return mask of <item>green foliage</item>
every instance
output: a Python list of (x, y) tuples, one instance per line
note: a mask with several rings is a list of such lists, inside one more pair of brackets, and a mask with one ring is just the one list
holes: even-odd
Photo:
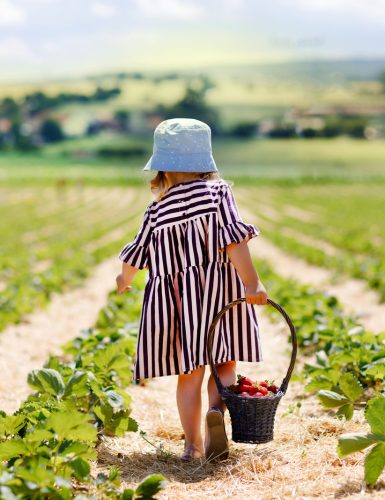
[(354, 410), (354, 405), (361, 397), (364, 391), (362, 386), (354, 374), (350, 372), (346, 372), (341, 375), (338, 380), (338, 386), (342, 394), (326, 390), (320, 390), (318, 393), (318, 397), (325, 408), (338, 408), (337, 416), (344, 416), (348, 421), (352, 418)]
[(42, 123), (39, 131), (42, 138), (44, 142), (48, 143), (52, 143), (61, 141), (65, 138), (64, 133), (59, 122), (51, 118), (46, 118)]
[(338, 454), (341, 458), (347, 455), (364, 449), (370, 446), (374, 445), (365, 457), (365, 480), (368, 485), (374, 485), (385, 467), (385, 395), (379, 394), (368, 401), (365, 410), (365, 417), (371, 429), (371, 433), (364, 434), (354, 433), (340, 435), (337, 450)]
[[(337, 299), (315, 290), (308, 286), (300, 285), (293, 280), (287, 280), (276, 275), (266, 263), (258, 261), (256, 265), (266, 284), (270, 295), (286, 309), (296, 327), (299, 346), (303, 355), (315, 355), (315, 362), (305, 364), (300, 381), (309, 380), (306, 389), (308, 393), (317, 391), (320, 402), (328, 409), (337, 409), (336, 416), (348, 420), (352, 418), (355, 406), (365, 401), (374, 391), (376, 395), (368, 401), (365, 410), (365, 417), (372, 431), (367, 434), (345, 434), (340, 436), (337, 451), (340, 457), (375, 445), (365, 459), (365, 481), (371, 485), (376, 482), (385, 465), (385, 396), (377, 391), (384, 391), (385, 387), (382, 367), (385, 356), (385, 332), (375, 335), (367, 331), (353, 319), (344, 315)], [(270, 313), (275, 317), (279, 317), (272, 308)]]
[[(51, 185), (44, 196), (39, 189), (26, 196), (26, 201), (15, 204), (14, 209), (0, 221), (0, 229), (3, 240), (0, 264), (0, 279), (6, 286), (0, 290), (0, 331), (4, 329), (7, 325), (20, 322), (24, 315), (48, 304), (54, 293), (59, 293), (80, 285), (91, 272), (94, 266), (113, 254), (135, 234), (136, 219), (142, 212), (141, 204), (137, 203), (142, 195), (139, 191), (133, 195), (133, 210), (123, 211), (110, 207), (106, 210), (106, 200), (99, 196), (94, 196), (87, 189), (80, 186), (76, 189), (58, 183), (56, 187)], [(119, 226), (127, 224), (128, 229), (127, 234), (123, 235), (107, 244), (101, 241), (100, 245), (94, 244), (106, 234), (106, 218), (115, 220), (107, 229), (113, 231)], [(128, 297), (126, 302), (135, 309), (130, 318), (137, 319), (140, 305)], [(124, 309), (122, 301), (118, 301), (116, 306), (112, 304), (110, 313), (114, 314), (117, 309), (121, 314)], [(24, 188), (15, 190), (15, 195), (24, 199)], [(92, 212), (93, 224), (88, 224), (90, 212)], [(24, 240), (25, 235), (29, 236), (28, 245)], [(8, 196), (13, 197), (13, 192), (11, 188)], [(51, 230), (45, 234), (47, 224)], [(87, 250), (88, 245), (92, 246)]]
[[(6, 466), (0, 466), (0, 498), (16, 498), (69, 499), (73, 497), (74, 489), (73, 480), (89, 484), (102, 497), (145, 499), (155, 498), (156, 493), (165, 485), (165, 477), (158, 475), (147, 476), (134, 490), (128, 489), (120, 491), (121, 479), (119, 470), (113, 467), (108, 474), (101, 473), (95, 478), (91, 477), (89, 460), (96, 460), (96, 446), (101, 434), (120, 437), (126, 432), (138, 432), (138, 423), (131, 418), (130, 397), (123, 389), (131, 382), (131, 366), (133, 361), (134, 343), (133, 336), (138, 323), (130, 321), (137, 316), (142, 290), (134, 287), (129, 298), (133, 305), (132, 309), (127, 308), (128, 295), (122, 297), (112, 292), (106, 307), (101, 311), (95, 327), (83, 330), (80, 336), (66, 345), (66, 362), (57, 357), (51, 357), (44, 368), (30, 372), (27, 383), (37, 392), (30, 395), (15, 414), (10, 417), (0, 411), (0, 462), (6, 462)], [(136, 280), (143, 287), (143, 277)]]

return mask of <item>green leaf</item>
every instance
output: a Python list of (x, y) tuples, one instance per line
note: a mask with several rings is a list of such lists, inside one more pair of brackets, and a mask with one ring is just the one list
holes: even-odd
[(125, 489), (122, 494), (122, 500), (132, 500), (134, 497), (134, 493), (135, 493), (133, 489)]
[(344, 405), (339, 408), (336, 414), (336, 416), (344, 416), (346, 420), (346, 421), (351, 420), (352, 416), (353, 418), (354, 408), (352, 403), (350, 403), (345, 405)]
[(339, 386), (344, 394), (352, 401), (357, 400), (363, 393), (363, 388), (357, 378), (353, 373), (348, 372), (343, 374), (340, 378), (339, 382)]
[(87, 421), (91, 418), (89, 415), (81, 413), (75, 410), (70, 411), (66, 410), (62, 410), (54, 413), (46, 420), (46, 425), (47, 429), (52, 429), (57, 435), (59, 441), (66, 439), (76, 441), (76, 440), (88, 442), (95, 442), (97, 438), (97, 430)]
[(90, 471), (90, 466), (88, 462), (83, 459), (79, 457), (78, 457), (73, 460), (69, 462), (69, 464), (74, 472), (75, 475), (78, 480), (84, 480), (88, 478)]
[(78, 397), (82, 397), (88, 394), (90, 390), (87, 383), (88, 379), (86, 372), (78, 370), (74, 372), (68, 380), (65, 387), (65, 391), (64, 396), (68, 396), (72, 394), (76, 395)]
[(64, 394), (65, 386), (62, 378), (59, 372), (53, 369), (45, 368), (38, 370), (32, 370), (28, 375), (27, 381), (30, 386), (40, 392), (46, 392), (55, 396), (60, 397)]
[(365, 408), (365, 417), (370, 426), (373, 433), (378, 434), (384, 436), (385, 434), (385, 396), (379, 395), (369, 400)]
[(46, 441), (52, 438), (54, 436), (48, 430), (44, 429), (34, 429), (32, 432), (28, 432), (25, 436), (25, 440), (30, 443), (40, 443), (44, 441)]
[(20, 429), (25, 425), (26, 419), (24, 415), (17, 415), (13, 416), (7, 416), (0, 419), (0, 437), (8, 436), (17, 434)]
[(368, 364), (368, 368), (365, 371), (365, 375), (370, 375), (376, 379), (383, 379), (385, 376), (385, 364), (380, 364), (374, 363), (369, 365)]
[(339, 457), (341, 458), (347, 455), (361, 450), (377, 442), (377, 438), (375, 435), (369, 434), (347, 433), (340, 436), (338, 440), (337, 452)]
[(116, 409), (120, 409), (124, 408), (124, 401), (123, 397), (119, 395), (119, 394), (112, 390), (109, 390), (104, 393), (107, 395), (107, 399), (108, 403), (112, 408)]
[(371, 449), (365, 459), (365, 481), (370, 485), (374, 485), (383, 470), (385, 466), (385, 443), (379, 443)]
[(129, 416), (128, 421), (127, 431), (133, 432), (137, 432), (138, 430), (138, 424), (136, 420), (130, 417)]
[(335, 392), (326, 390), (320, 390), (317, 395), (323, 405), (327, 408), (336, 408), (344, 405), (350, 402), (349, 401), (345, 396), (344, 396)]
[(156, 494), (163, 488), (164, 488), (167, 482), (166, 478), (162, 475), (158, 474), (154, 474), (144, 478), (142, 482), (138, 485), (135, 491), (135, 497), (139, 500), (149, 500), (153, 499)]
[(314, 392), (322, 389), (325, 390), (330, 390), (333, 386), (333, 384), (330, 379), (327, 379), (323, 377), (316, 377), (318, 378), (313, 378), (305, 387), (305, 392)]
[(321, 350), (322, 351), (318, 351), (316, 355), (316, 358), (318, 365), (325, 367), (328, 367), (329, 365), (329, 359), (325, 351)]
[(4, 441), (0, 443), (0, 461), (6, 461), (10, 459), (22, 455), (30, 453), (27, 446), (22, 439), (18, 438), (16, 439), (11, 439)]
[(64, 441), (59, 449), (59, 454), (63, 456), (68, 456), (72, 458), (78, 457), (90, 459), (95, 459), (97, 454), (95, 449), (88, 444), (79, 442)]

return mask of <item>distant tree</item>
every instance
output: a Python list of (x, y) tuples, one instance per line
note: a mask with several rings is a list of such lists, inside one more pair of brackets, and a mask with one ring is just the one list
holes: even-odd
[(317, 130), (313, 128), (309, 127), (305, 127), (302, 131), (301, 136), (308, 139), (315, 138), (319, 135)]
[(120, 110), (116, 110), (114, 114), (114, 118), (118, 124), (120, 129), (123, 131), (127, 131), (129, 127), (130, 112), (127, 110), (122, 109)]
[(0, 116), (3, 117), (13, 120), (17, 119), (19, 117), (19, 113), (20, 109), (18, 103), (13, 98), (9, 97), (5, 97), (0, 103)]
[(279, 139), (292, 138), (296, 136), (296, 130), (294, 126), (292, 125), (278, 125), (267, 134), (271, 138)]
[(380, 73), (379, 78), (379, 80), (382, 85), (382, 90), (384, 94), (385, 92), (385, 70), (384, 70)]
[(213, 135), (217, 135), (220, 131), (219, 115), (218, 111), (209, 106), (205, 98), (205, 90), (192, 88), (191, 86), (186, 86), (185, 94), (180, 101), (171, 106), (159, 105), (156, 111), (157, 112), (164, 116), (165, 119), (176, 118), (193, 118), (207, 123), (210, 127)]
[(52, 143), (62, 141), (65, 137), (61, 127), (60, 123), (53, 119), (50, 118), (43, 121), (39, 131), (40, 135), (44, 142), (48, 143)]
[(230, 134), (237, 137), (242, 138), (247, 138), (254, 137), (256, 134), (258, 130), (258, 123), (256, 122), (241, 122), (237, 124), (230, 130)]
[(100, 101), (105, 101), (113, 97), (115, 97), (121, 93), (121, 89), (119, 87), (115, 87), (108, 89), (103, 88), (100, 86), (98, 86), (95, 91), (93, 97), (92, 95), (93, 100)]
[(369, 123), (368, 117), (356, 116), (340, 116), (336, 115), (327, 117), (324, 128), (320, 132), (321, 135), (328, 138), (335, 137), (341, 135), (347, 135), (356, 138), (365, 138), (365, 130)]

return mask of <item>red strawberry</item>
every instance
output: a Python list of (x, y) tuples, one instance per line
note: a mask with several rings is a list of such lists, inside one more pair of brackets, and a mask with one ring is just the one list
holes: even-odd
[(260, 397), (264, 396), (260, 391), (256, 391), (258, 392), (254, 393), (253, 397)]
[(266, 387), (262, 386), (259, 388), (259, 392), (263, 394), (261, 395), (265, 395), (264, 396), (268, 394), (268, 389)]
[(275, 384), (274, 384), (272, 384), (267, 388), (275, 394), (276, 392), (277, 394), (278, 388)]
[(267, 388), (269, 384), (267, 380), (265, 380), (260, 382), (259, 381), (259, 385), (263, 387)]
[(250, 378), (239, 375), (238, 376), (238, 383), (240, 384), (252, 386), (253, 385), (253, 381)]
[(251, 395), (247, 392), (241, 392), (240, 395), (243, 396), (249, 397)]

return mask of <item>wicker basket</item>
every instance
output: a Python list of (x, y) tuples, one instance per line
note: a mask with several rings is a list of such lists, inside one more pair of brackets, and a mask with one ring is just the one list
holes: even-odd
[(280, 386), (276, 394), (270, 396), (258, 397), (247, 397), (232, 393), (225, 388), (221, 382), (217, 373), (212, 356), (213, 341), (216, 326), (226, 311), (247, 299), (239, 298), (225, 306), (215, 317), (210, 327), (208, 334), (208, 353), (211, 370), (217, 386), (219, 394), (226, 405), (230, 413), (232, 428), (232, 438), (234, 442), (251, 443), (265, 443), (273, 440), (274, 428), (274, 421), (277, 408), (281, 399), (286, 392), (290, 378), (294, 368), (297, 351), (297, 340), (295, 328), (290, 318), (281, 306), (270, 299), (267, 299), (269, 304), (279, 311), (286, 321), (290, 329), (292, 344), (292, 351), (290, 363), (287, 373)]

